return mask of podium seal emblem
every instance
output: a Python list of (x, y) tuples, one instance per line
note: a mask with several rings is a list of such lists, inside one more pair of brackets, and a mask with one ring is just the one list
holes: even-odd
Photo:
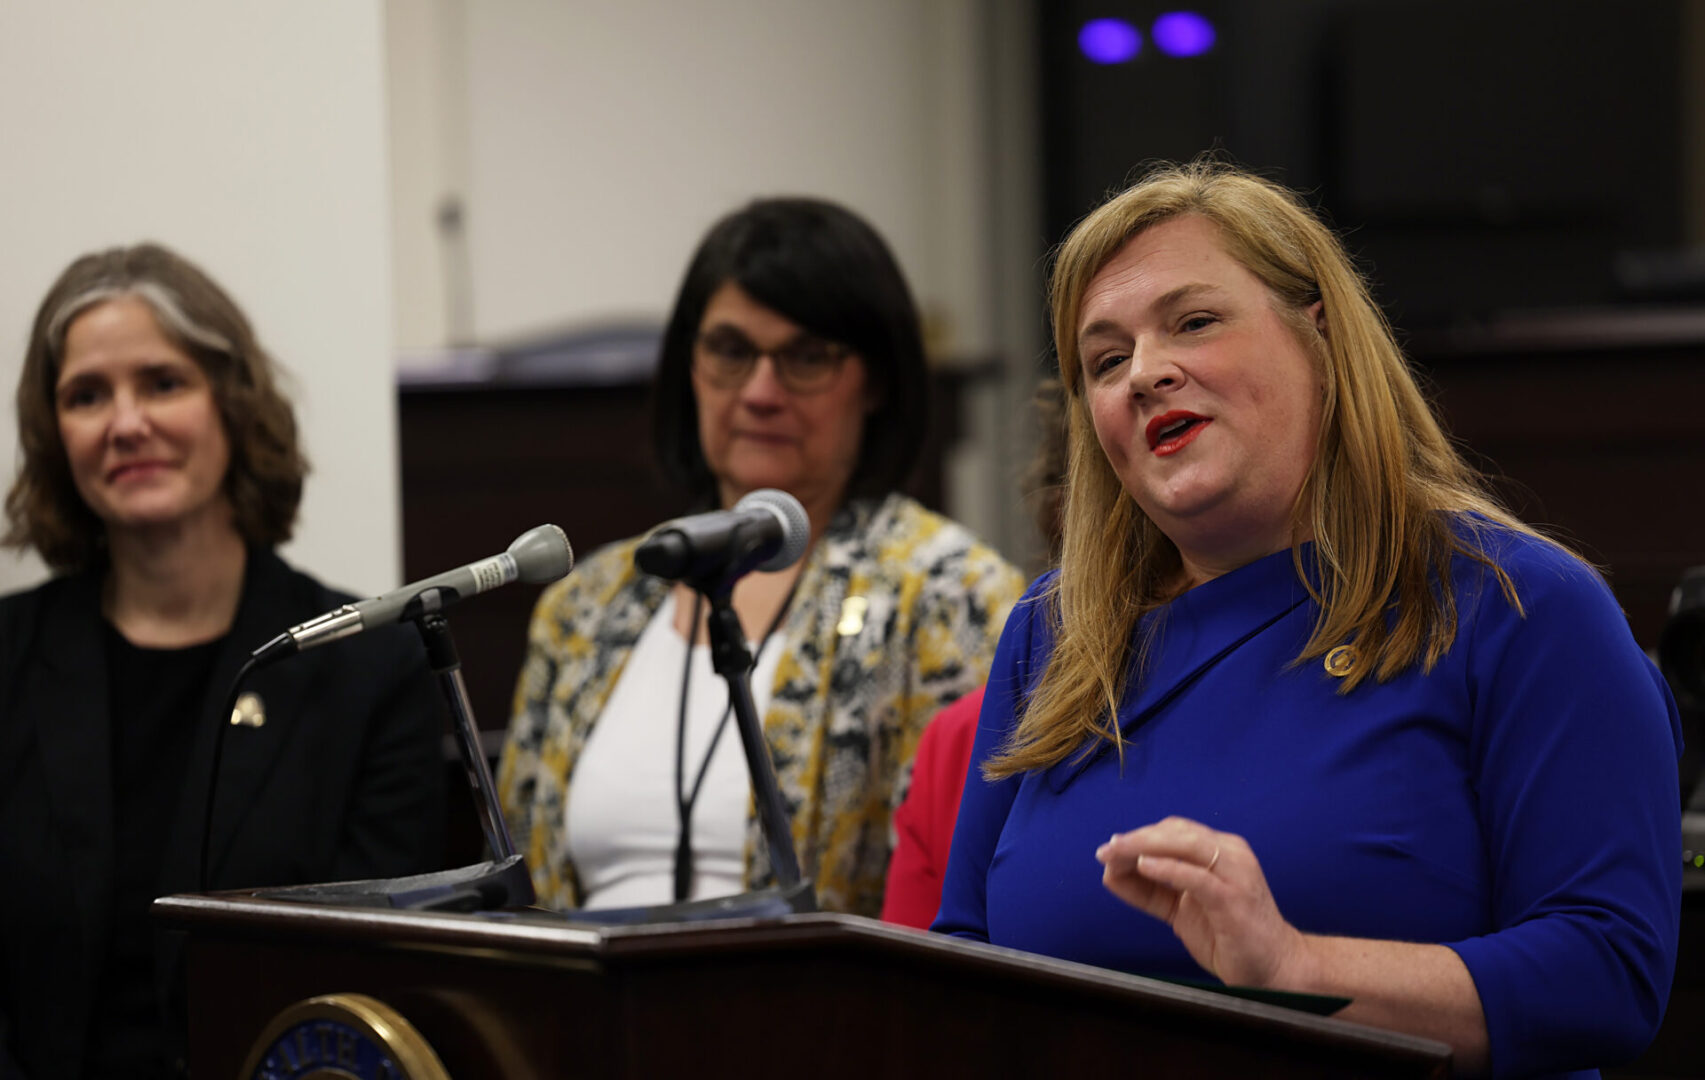
[(251, 1050), (239, 1076), (244, 1080), (451, 1080), (431, 1046), (399, 1012), (379, 1000), (360, 994), (336, 994), (316, 997), (292, 1004), (274, 1017)]

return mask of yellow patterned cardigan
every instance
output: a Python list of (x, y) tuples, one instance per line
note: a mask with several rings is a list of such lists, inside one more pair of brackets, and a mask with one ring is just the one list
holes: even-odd
[[(780, 639), (783, 649), (763, 724), (803, 874), (814, 880), (820, 909), (877, 916), (891, 848), (890, 817), (905, 791), (918, 738), (934, 712), (984, 682), (1004, 618), (1025, 587), (1022, 574), (959, 525), (901, 495), (879, 501), (855, 501), (842, 509), (806, 562)], [(541, 906), (568, 908), (579, 902), (564, 816), (573, 767), (638, 638), (666, 596), (668, 583), (637, 572), (631, 561), (637, 538), (603, 548), (542, 595), (531, 623), (529, 648), (498, 773), (499, 796), (518, 849), (525, 854)], [(774, 882), (755, 811), (749, 806), (746, 848), (746, 886), (756, 890)]]

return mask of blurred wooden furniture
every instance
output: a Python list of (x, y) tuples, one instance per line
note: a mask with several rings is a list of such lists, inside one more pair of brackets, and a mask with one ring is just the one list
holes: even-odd
[(1575, 545), (1605, 571), (1641, 646), (1653, 648), (1666, 618), (1668, 598), (1686, 568), (1705, 563), (1705, 308), (1648, 308), (1539, 313), (1504, 317), (1452, 331), (1418, 334), (1407, 346), (1419, 373), (1431, 381), (1448, 428), (1489, 474), (1517, 514)]

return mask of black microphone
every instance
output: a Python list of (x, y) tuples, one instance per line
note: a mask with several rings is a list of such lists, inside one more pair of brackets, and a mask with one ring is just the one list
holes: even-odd
[(729, 582), (753, 570), (777, 571), (793, 564), (803, 555), (810, 539), (810, 524), (802, 505), (791, 494), (775, 489), (760, 489), (747, 494), (730, 510), (709, 512), (678, 519), (661, 525), (639, 545), (634, 556), (637, 567), (651, 575), (676, 580)]
[(258, 667), (310, 648), (356, 634), (373, 627), (406, 620), (439, 611), (465, 597), (481, 593), (518, 580), (532, 584), (549, 583), (565, 576), (573, 568), (573, 554), (565, 534), (558, 526), (545, 523), (523, 533), (502, 553), (404, 586), (377, 597), (348, 604), (289, 629), (251, 654)]

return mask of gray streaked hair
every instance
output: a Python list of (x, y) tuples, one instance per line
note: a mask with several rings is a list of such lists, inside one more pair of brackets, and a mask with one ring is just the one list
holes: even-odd
[(160, 282), (149, 280), (100, 282), (64, 301), (50, 316), (46, 331), (48, 347), (57, 359), (63, 360), (65, 337), (74, 318), (102, 303), (132, 295), (147, 304), (167, 335), (178, 340), (195, 344), (212, 351), (229, 355), (234, 351), (234, 344), (222, 334), (190, 318), (176, 294)]

